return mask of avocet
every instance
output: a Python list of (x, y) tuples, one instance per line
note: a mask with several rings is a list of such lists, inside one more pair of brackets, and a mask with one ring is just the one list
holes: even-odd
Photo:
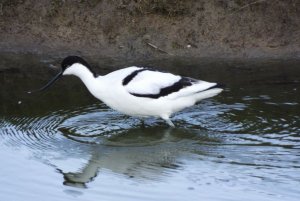
[(86, 61), (80, 57), (76, 56), (68, 56), (61, 62), (61, 71), (43, 87), (35, 91), (42, 91), (50, 87), (58, 79), (65, 75), (74, 75), (81, 79), (91, 94), (98, 99), (102, 101), (111, 108), (127, 115), (142, 117), (159, 117), (166, 121), (172, 128), (174, 125), (170, 119), (173, 114), (186, 108), (194, 105), (201, 100), (212, 97), (223, 91), (222, 85), (218, 84), (181, 76), (166, 72), (161, 72), (150, 68), (138, 67), (134, 66), (114, 71), (106, 75), (97, 75)]

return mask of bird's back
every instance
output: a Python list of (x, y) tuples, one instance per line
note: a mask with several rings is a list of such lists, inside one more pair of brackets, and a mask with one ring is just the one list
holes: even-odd
[(107, 103), (109, 106), (126, 114), (141, 116), (159, 116), (166, 113), (169, 115), (192, 105), (203, 99), (211, 97), (220, 93), (223, 89), (216, 88), (217, 84), (182, 76), (176, 75), (170, 73), (157, 71), (152, 69), (139, 67), (134, 66), (115, 71), (104, 76), (107, 81), (107, 93), (106, 97), (103, 101)]

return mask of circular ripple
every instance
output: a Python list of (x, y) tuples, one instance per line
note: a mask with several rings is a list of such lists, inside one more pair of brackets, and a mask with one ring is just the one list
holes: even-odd
[(56, 128), (59, 123), (62, 119), (62, 116), (58, 114), (50, 114), (43, 117), (15, 117), (2, 119), (0, 126), (1, 127), (0, 131), (0, 135), (6, 139), (6, 143), (14, 146), (17, 145), (24, 145), (31, 148), (46, 149), (48, 148), (49, 144), (54, 137), (56, 133)]
[[(121, 114), (105, 107), (97, 105), (92, 105), (71, 110), (59, 111), (38, 117), (15, 117), (5, 118), (0, 121), (0, 135), (7, 136), (7, 143), (18, 145), (23, 145), (34, 148), (45, 149), (59, 148), (65, 146), (61, 141), (64, 139), (72, 142), (90, 144), (101, 144), (115, 146), (144, 146), (179, 139), (184, 139), (184, 135), (175, 137), (176, 131), (169, 132), (167, 124), (163, 121), (157, 118), (146, 119), (145, 124), (146, 130), (139, 119)], [(175, 115), (172, 119), (177, 127), (187, 130), (201, 132), (208, 131), (212, 133), (216, 133), (225, 138), (229, 133), (231, 142), (245, 144), (266, 144), (282, 146), (296, 146), (299, 140), (299, 116), (292, 115), (285, 115), (284, 118), (278, 115), (270, 116), (270, 111), (263, 111), (250, 105), (257, 99), (246, 98), (246, 103), (221, 103), (211, 100), (204, 101), (199, 105), (185, 110)], [(180, 132), (185, 133), (182, 129)]]

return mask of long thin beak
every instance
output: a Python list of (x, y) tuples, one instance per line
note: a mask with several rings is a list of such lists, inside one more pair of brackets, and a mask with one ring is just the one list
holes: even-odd
[(29, 93), (30, 95), (30, 93), (43, 91), (45, 90), (55, 83), (55, 81), (59, 79), (59, 77), (60, 79), (63, 73), (63, 71), (60, 72), (52, 79), (44, 86), (39, 89), (31, 91), (26, 92)]

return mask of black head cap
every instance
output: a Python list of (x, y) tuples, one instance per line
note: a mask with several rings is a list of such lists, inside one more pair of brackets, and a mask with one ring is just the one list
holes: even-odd
[(89, 68), (90, 68), (89, 64), (83, 59), (81, 57), (77, 56), (69, 56), (67, 57), (63, 60), (61, 64), (62, 70), (64, 70), (69, 67), (75, 63), (79, 63), (84, 65), (88, 67)]
[(43, 91), (47, 89), (54, 84), (56, 80), (60, 79), (62, 76), (64, 71), (69, 67), (76, 63), (78, 63), (84, 65), (86, 67), (93, 73), (94, 77), (97, 77), (96, 73), (92, 70), (90, 66), (85, 60), (80, 57), (76, 56), (68, 56), (62, 61), (61, 66), (62, 70), (53, 78), (44, 86), (37, 90), (27, 92), (29, 93)]
[(83, 65), (87, 67), (94, 75), (94, 76), (98, 76), (97, 75), (92, 69), (90, 65), (82, 58), (78, 56), (69, 56), (67, 57), (62, 61), (61, 65), (62, 71), (76, 63), (82, 64)]

